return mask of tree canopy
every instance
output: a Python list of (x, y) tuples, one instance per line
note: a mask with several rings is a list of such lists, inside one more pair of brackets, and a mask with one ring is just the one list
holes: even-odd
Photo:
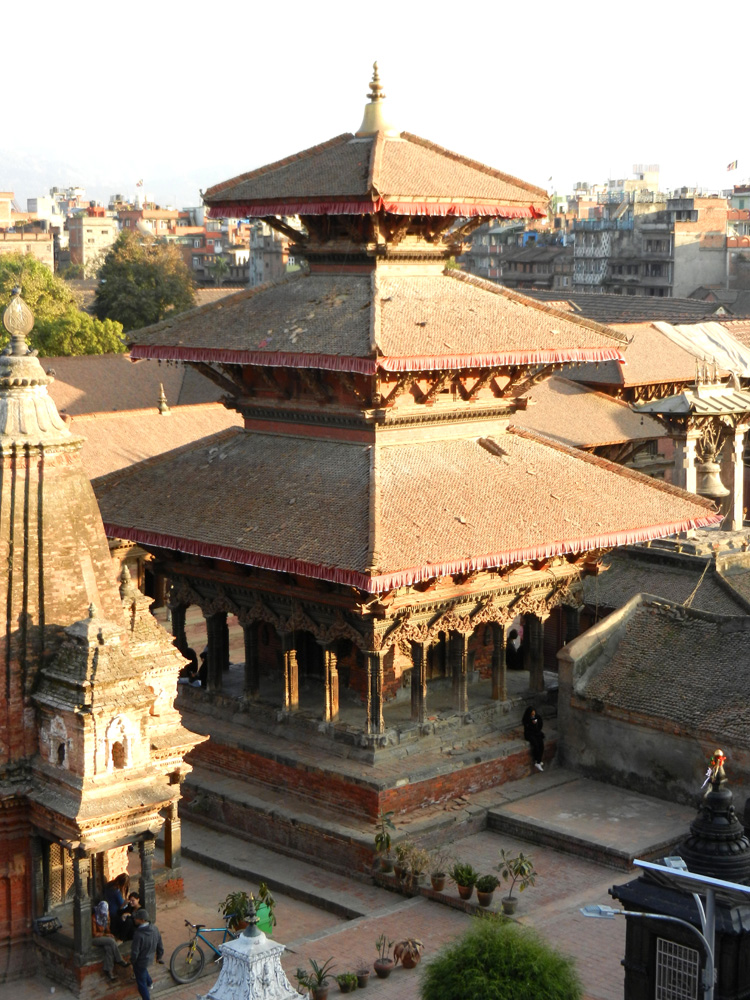
[[(0, 254), (0, 309), (4, 311), (8, 304), (14, 287), (20, 287), (22, 297), (34, 315), (34, 328), (29, 337), (30, 344), (42, 356), (65, 356), (110, 353), (122, 353), (125, 349), (121, 324), (107, 319), (102, 321), (79, 309), (74, 295), (64, 282), (53, 274), (48, 267), (29, 254)], [(4, 346), (9, 338), (4, 328), (0, 327), (0, 346)]]
[(118, 321), (127, 332), (161, 321), (169, 312), (179, 312), (195, 306), (192, 277), (177, 247), (138, 232), (122, 231), (107, 255), (99, 273), (99, 281), (94, 308), (99, 319), (107, 318)]
[(560, 954), (530, 929), (511, 922), (486, 917), (477, 920), (463, 938), (439, 954), (427, 965), (420, 986), (422, 1000), (580, 1000), (582, 994), (581, 985), (572, 960)]

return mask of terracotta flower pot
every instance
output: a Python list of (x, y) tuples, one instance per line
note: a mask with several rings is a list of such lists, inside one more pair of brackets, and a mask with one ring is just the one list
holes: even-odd
[(367, 986), (370, 974), (369, 970), (357, 971), (357, 984), (359, 989), (363, 989)]
[(518, 900), (514, 897), (506, 897), (501, 900), (503, 911), (506, 915), (512, 915), (515, 913)]
[(325, 986), (313, 987), (312, 992), (313, 1000), (327, 1000), (328, 995), (329, 991), (329, 985), (323, 985)]
[(414, 969), (421, 959), (421, 956), (418, 952), (416, 955), (404, 954), (401, 959), (402, 967), (406, 969)]
[(394, 961), (391, 959), (377, 959), (374, 963), (374, 969), (378, 977), (383, 979), (388, 978), (394, 967)]
[(487, 892), (483, 892), (477, 889), (477, 900), (479, 905), (483, 907), (489, 907), (492, 903), (494, 895), (494, 890)]
[(468, 900), (472, 897), (474, 889), (474, 885), (463, 886), (461, 885), (457, 885), (458, 893), (461, 899)]
[(445, 873), (440, 875), (431, 875), (431, 882), (433, 890), (440, 892), (444, 891), (446, 879)]

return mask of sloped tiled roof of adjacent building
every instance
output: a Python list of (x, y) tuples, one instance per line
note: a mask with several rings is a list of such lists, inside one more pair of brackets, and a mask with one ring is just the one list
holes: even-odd
[(382, 132), (362, 138), (346, 133), (295, 154), (210, 187), (203, 196), (213, 215), (262, 216), (272, 214), (353, 214), (383, 209), (393, 214), (492, 215), (503, 217), (540, 217), (546, 213), (548, 194), (541, 189), (406, 132), (394, 135)]
[(634, 412), (627, 403), (562, 377), (552, 376), (534, 386), (528, 394), (529, 403), (527, 409), (520, 409), (511, 417), (511, 425), (531, 430), (575, 447), (592, 447), (663, 437), (665, 429), (657, 420)]
[(133, 363), (127, 354), (108, 354), (65, 357), (47, 357), (40, 359), (45, 371), (54, 373), (54, 380), (47, 388), (58, 410), (72, 416), (116, 410), (129, 410), (156, 408), (162, 383), (169, 406), (218, 401), (222, 393), (210, 381), (183, 364), (161, 365), (150, 363)]
[(260, 286), (132, 333), (134, 357), (323, 368), (374, 373), (378, 367), (392, 371), (572, 361), (621, 360), (626, 337), (586, 319), (570, 316), (495, 284), (457, 271), (432, 267), (421, 274), (298, 274), (274, 284)]
[[(608, 630), (606, 619), (596, 627), (603, 653), (576, 683), (575, 691), (580, 698), (598, 701), (607, 709), (650, 717), (696, 735), (719, 734), (734, 745), (750, 746), (750, 619), (716, 615), (697, 610), (681, 608), (647, 594), (633, 598)], [(619, 631), (613, 653), (607, 638), (615, 636), (615, 628)]]
[(673, 323), (697, 323), (707, 319), (717, 319), (726, 309), (719, 303), (712, 303), (690, 298), (639, 296), (570, 292), (560, 289), (548, 290), (529, 290), (527, 295), (540, 301), (557, 301), (565, 299), (577, 313), (604, 324), (641, 323), (661, 320)]
[(706, 572), (706, 560), (695, 558), (660, 560), (645, 552), (627, 550), (613, 552), (604, 558), (603, 570), (597, 575), (585, 577), (583, 582), (585, 603), (592, 607), (602, 609), (615, 609), (623, 606), (638, 593), (650, 593), (681, 605), (694, 593), (692, 607), (717, 614), (740, 615), (750, 614), (750, 599), (746, 603), (740, 594), (735, 595), (725, 586), (715, 568), (711, 566)]
[(164, 415), (156, 408), (77, 415), (71, 422), (70, 428), (74, 436), (83, 438), (81, 457), (87, 476), (92, 479), (105, 475), (152, 457), (226, 430), (242, 426), (242, 417), (218, 403), (177, 406)]
[(709, 502), (629, 470), (518, 429), (490, 440), (472, 438), (368, 445), (352, 442), (233, 430), (97, 480), (94, 485), (108, 534), (195, 554), (342, 583), (375, 593), (434, 577), (659, 537), (720, 519)]

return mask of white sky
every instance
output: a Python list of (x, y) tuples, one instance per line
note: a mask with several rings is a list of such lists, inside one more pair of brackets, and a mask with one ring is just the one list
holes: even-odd
[[(15, 190), (19, 204), (57, 184), (81, 183), (89, 196), (103, 200), (116, 192), (132, 197), (138, 178), (159, 203), (198, 204), (199, 189), (359, 127), (373, 60), (377, 58), (393, 124), (540, 186), (566, 193), (574, 181), (629, 176), (633, 163), (660, 163), (663, 187), (695, 184), (718, 190), (750, 179), (750, 131), (745, 120), (744, 73), (732, 55), (746, 25), (746, 7), (737, 0), (619, 3), (477, 0), (472, 3), (401, 0), (286, 0), (151, 0), (15, 4), (3, 44), (3, 139), (0, 145), (0, 190)], [(728, 174), (726, 165), (737, 158), (740, 168)]]

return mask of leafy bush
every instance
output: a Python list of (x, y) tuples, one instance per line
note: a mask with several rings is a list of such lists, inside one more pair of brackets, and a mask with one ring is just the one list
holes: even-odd
[(581, 1000), (582, 988), (572, 960), (560, 954), (531, 930), (502, 919), (485, 918), (474, 922), (469, 932), (455, 944), (436, 956), (424, 972), (420, 987), (422, 1000)]

